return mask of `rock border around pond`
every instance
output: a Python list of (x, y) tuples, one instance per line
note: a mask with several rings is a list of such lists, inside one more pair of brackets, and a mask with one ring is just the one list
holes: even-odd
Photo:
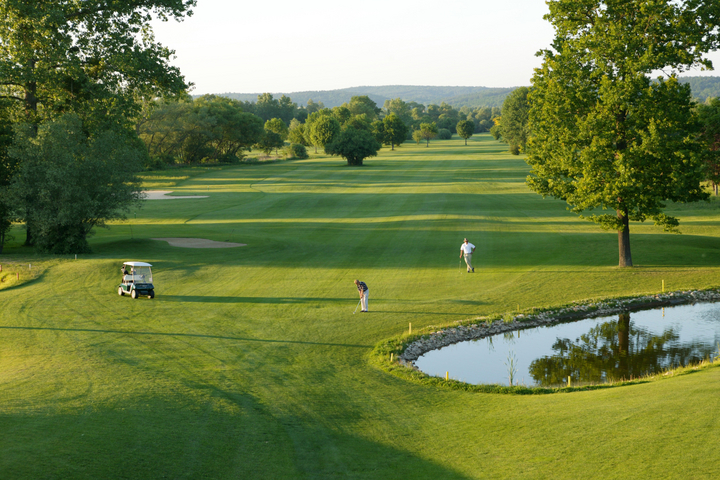
[(481, 317), (454, 327), (450, 327), (426, 334), (408, 344), (398, 357), (399, 364), (418, 370), (413, 362), (427, 352), (464, 341), (483, 338), (503, 333), (582, 319), (608, 316), (633, 311), (700, 302), (720, 302), (720, 291), (714, 288), (705, 290), (682, 291), (635, 297), (612, 299), (593, 302), (580, 302), (571, 305), (529, 314), (520, 314), (509, 317), (511, 321), (505, 321), (502, 316), (490, 317)]

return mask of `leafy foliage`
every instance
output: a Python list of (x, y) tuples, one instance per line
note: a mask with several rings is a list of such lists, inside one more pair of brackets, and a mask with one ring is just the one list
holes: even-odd
[(441, 139), (442, 140), (448, 140), (452, 138), (452, 134), (449, 129), (441, 128), (438, 131), (437, 138)]
[(277, 150), (284, 145), (282, 138), (279, 134), (271, 131), (265, 130), (261, 136), (259, 140), (254, 147), (259, 149), (265, 153), (265, 155), (269, 155), (273, 149)]
[(287, 139), (289, 132), (288, 127), (281, 119), (277, 118), (273, 118), (273, 119), (266, 121), (264, 128), (266, 131), (270, 131), (275, 133), (279, 135), (283, 140)]
[(528, 95), (530, 90), (526, 87), (520, 87), (507, 96), (503, 104), (502, 113), (500, 120), (500, 130), (504, 141), (509, 144), (511, 153), (516, 155), (526, 150), (527, 141), (529, 137), (528, 116), (529, 112)]
[(382, 138), (382, 143), (389, 144), (391, 145), (391, 149), (394, 150), (394, 146), (402, 143), (407, 139), (408, 128), (404, 121), (396, 113), (390, 113), (383, 119)]
[(419, 130), (414, 130), (412, 133), (412, 138), (418, 145), (423, 139), (423, 133)]
[(104, 226), (107, 220), (122, 219), (130, 207), (139, 203), (139, 183), (134, 174), (141, 168), (142, 155), (138, 144), (122, 132), (110, 130), (87, 136), (79, 118), (72, 113), (40, 125), (36, 134), (33, 125), (18, 126), (10, 154), (20, 165), (11, 187), (11, 193), (17, 200), (15, 207), (19, 216), (33, 223), (36, 247), (39, 251), (60, 254), (89, 252), (86, 238), (95, 226)]
[(157, 163), (196, 163), (207, 161), (238, 162), (243, 156), (243, 152), (259, 142), (264, 132), (262, 121), (259, 117), (243, 111), (241, 103), (221, 96), (207, 95), (193, 101), (173, 102), (158, 101), (148, 106), (148, 114), (139, 120), (136, 129), (140, 137), (145, 143), (151, 158)]
[(310, 143), (307, 134), (306, 124), (299, 122), (297, 119), (293, 119), (290, 124), (288, 132), (288, 140), (292, 143), (301, 145), (306, 146), (310, 146)]
[(531, 138), (527, 162), (533, 167), (527, 184), (536, 192), (565, 200), (577, 214), (598, 208), (615, 210), (615, 215), (590, 213), (589, 219), (604, 227), (618, 230), (620, 266), (632, 266), (629, 239), (629, 220), (644, 221), (648, 216), (667, 230), (675, 230), (678, 220), (663, 213), (664, 201), (689, 202), (707, 198), (700, 184), (703, 179), (703, 144), (698, 138), (699, 125), (692, 109), (690, 88), (679, 83), (675, 75), (651, 81), (648, 74), (666, 68), (680, 71), (692, 65), (712, 66), (701, 54), (718, 46), (717, 32), (720, 4), (712, 3), (637, 0), (622, 2), (595, 0), (550, 0), (548, 18), (557, 33), (551, 50), (542, 50), (543, 64), (533, 76), (533, 89), (529, 96)]
[[(0, 253), (2, 253), (3, 248), (8, 232), (12, 225), (12, 208), (13, 204), (12, 197), (8, 189), (17, 166), (15, 159), (9, 155), (8, 149), (12, 143), (13, 134), (11, 120), (5, 116), (0, 116)], [(0, 110), (0, 114), (7, 112), (4, 110)]]
[(340, 132), (341, 128), (340, 124), (336, 118), (332, 116), (329, 110), (324, 110), (311, 114), (308, 118), (306, 125), (306, 129), (311, 144), (315, 146), (316, 152), (318, 146), (325, 146), (333, 141)]
[(430, 139), (435, 138), (438, 134), (438, 130), (437, 126), (434, 121), (430, 123), (424, 123), (420, 124), (420, 128), (419, 130), (420, 134), (420, 138), (426, 141), (426, 147), (428, 147)]
[(377, 106), (376, 102), (375, 102), (366, 95), (352, 96), (350, 102), (342, 105), (344, 107), (348, 109), (353, 116), (361, 115), (365, 115), (367, 120), (371, 122), (377, 118), (381, 111)]
[(464, 120), (457, 123), (456, 127), (458, 135), (465, 140), (465, 145), (467, 145), (467, 139), (473, 135), (475, 128), (475, 123), (469, 120)]
[(309, 158), (306, 147), (300, 144), (291, 143), (287, 149), (288, 157), (298, 159), (305, 159)]
[(29, 122), (33, 123), (72, 110), (83, 118), (89, 129), (137, 112), (136, 97), (173, 95), (184, 91), (188, 86), (177, 68), (168, 64), (173, 52), (156, 42), (148, 25), (154, 14), (162, 19), (179, 18), (192, 13), (189, 9), (195, 5), (195, 0), (146, 0), (122, 1), (90, 0), (78, 2), (8, 0), (0, 3), (0, 37), (4, 40), (0, 55), (0, 74), (3, 97), (14, 101)]
[(348, 165), (361, 166), (364, 159), (372, 156), (376, 156), (381, 146), (370, 132), (366, 130), (361, 130), (350, 127), (345, 129), (338, 135), (337, 139), (325, 147), (326, 153), (336, 156), (341, 156), (347, 160)]
[(720, 184), (720, 99), (716, 98), (712, 98), (707, 100), (706, 104), (698, 106), (698, 112), (699, 120), (702, 126), (702, 137), (706, 143), (709, 150), (706, 161), (707, 169), (707, 179), (711, 181), (716, 195), (718, 194), (718, 184)]
[(243, 109), (248, 112), (256, 115), (264, 121), (268, 121), (275, 118), (281, 119), (287, 126), (293, 118), (297, 118), (298, 111), (298, 107), (288, 96), (282, 95), (280, 99), (274, 99), (270, 93), (263, 93), (257, 97), (256, 103), (243, 102)]

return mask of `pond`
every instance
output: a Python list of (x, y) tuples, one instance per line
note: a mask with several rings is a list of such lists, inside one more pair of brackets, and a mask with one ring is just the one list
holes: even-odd
[(452, 379), (474, 384), (490, 384), (509, 385), (511, 374), (513, 384), (548, 387), (566, 386), (569, 376), (573, 386), (631, 379), (660, 372), (670, 367), (683, 366), (708, 358), (712, 360), (718, 357), (720, 338), (720, 303), (698, 303), (661, 309), (636, 312), (527, 329), (459, 343), (425, 353), (414, 362), (421, 371), (429, 375), (445, 377), (447, 371)]

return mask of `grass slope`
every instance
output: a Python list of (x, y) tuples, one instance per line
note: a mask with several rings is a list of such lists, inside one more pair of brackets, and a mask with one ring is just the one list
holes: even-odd
[[(718, 474), (720, 370), (714, 368), (664, 381), (599, 391), (541, 396), (476, 394), (413, 384), (369, 366), (368, 356), (376, 342), (414, 326), (440, 325), (473, 316), (594, 297), (659, 291), (662, 279), (671, 290), (716, 285), (720, 268), (720, 225), (716, 203), (672, 208), (681, 218), (684, 236), (666, 235), (650, 226), (632, 224), (631, 243), (637, 268), (620, 270), (617, 265), (617, 237), (575, 217), (559, 202), (534, 195), (523, 185), (528, 166), (488, 136), (474, 136), (465, 148), (460, 139), (383, 151), (361, 168), (348, 168), (338, 159), (320, 156), (304, 161), (148, 174), (146, 184), (184, 194), (211, 195), (208, 199), (149, 202), (130, 220), (99, 231), (92, 241), (95, 254), (78, 259), (38, 257), (14, 243), (0, 261), (44, 263), (41, 277), (0, 292), (0, 470), (4, 478), (279, 478), (412, 478), (416, 479), (527, 478), (705, 478)], [(157, 298), (133, 300), (115, 294), (122, 260), (145, 260), (154, 264)], [(176, 236), (248, 243), (247, 248), (202, 250), (175, 248), (150, 238)], [(475, 275), (458, 272), (459, 245), (465, 235), (477, 246)], [(351, 315), (357, 301), (354, 278), (368, 282), (371, 314)]]

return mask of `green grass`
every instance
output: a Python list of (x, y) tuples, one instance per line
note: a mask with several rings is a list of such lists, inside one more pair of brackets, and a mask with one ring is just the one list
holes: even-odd
[[(416, 383), (389, 374), (370, 364), (371, 351), (379, 342), (407, 331), (474, 317), (595, 298), (659, 292), (663, 279), (669, 291), (717, 285), (720, 272), (720, 218), (716, 199), (707, 204), (673, 206), (684, 235), (668, 235), (649, 225), (632, 225), (631, 241), (636, 269), (617, 269), (617, 236), (579, 219), (560, 202), (531, 194), (523, 183), (529, 168), (486, 134), (472, 137), (465, 148), (461, 139), (431, 142), (429, 149), (409, 142), (394, 152), (384, 149), (361, 168), (346, 167), (340, 159), (316, 155), (302, 161), (151, 172), (144, 177), (149, 188), (211, 196), (207, 199), (148, 202), (127, 220), (98, 231), (91, 243), (95, 253), (75, 259), (37, 256), (22, 246), (23, 232), (18, 227), (0, 262), (43, 264), (42, 276), (0, 293), (0, 477), (17, 479), (116, 478), (414, 478), (707, 478), (718, 475), (720, 369), (710, 368), (657, 382), (555, 395), (503, 395), (469, 392)], [(115, 293), (123, 260), (145, 260), (154, 264), (157, 298), (133, 300)], [(176, 248), (150, 238), (175, 236), (247, 243), (245, 248), (200, 250)], [(475, 275), (458, 272), (459, 245), (465, 236), (477, 246)], [(369, 283), (371, 313), (352, 315), (357, 299), (355, 277)]]

